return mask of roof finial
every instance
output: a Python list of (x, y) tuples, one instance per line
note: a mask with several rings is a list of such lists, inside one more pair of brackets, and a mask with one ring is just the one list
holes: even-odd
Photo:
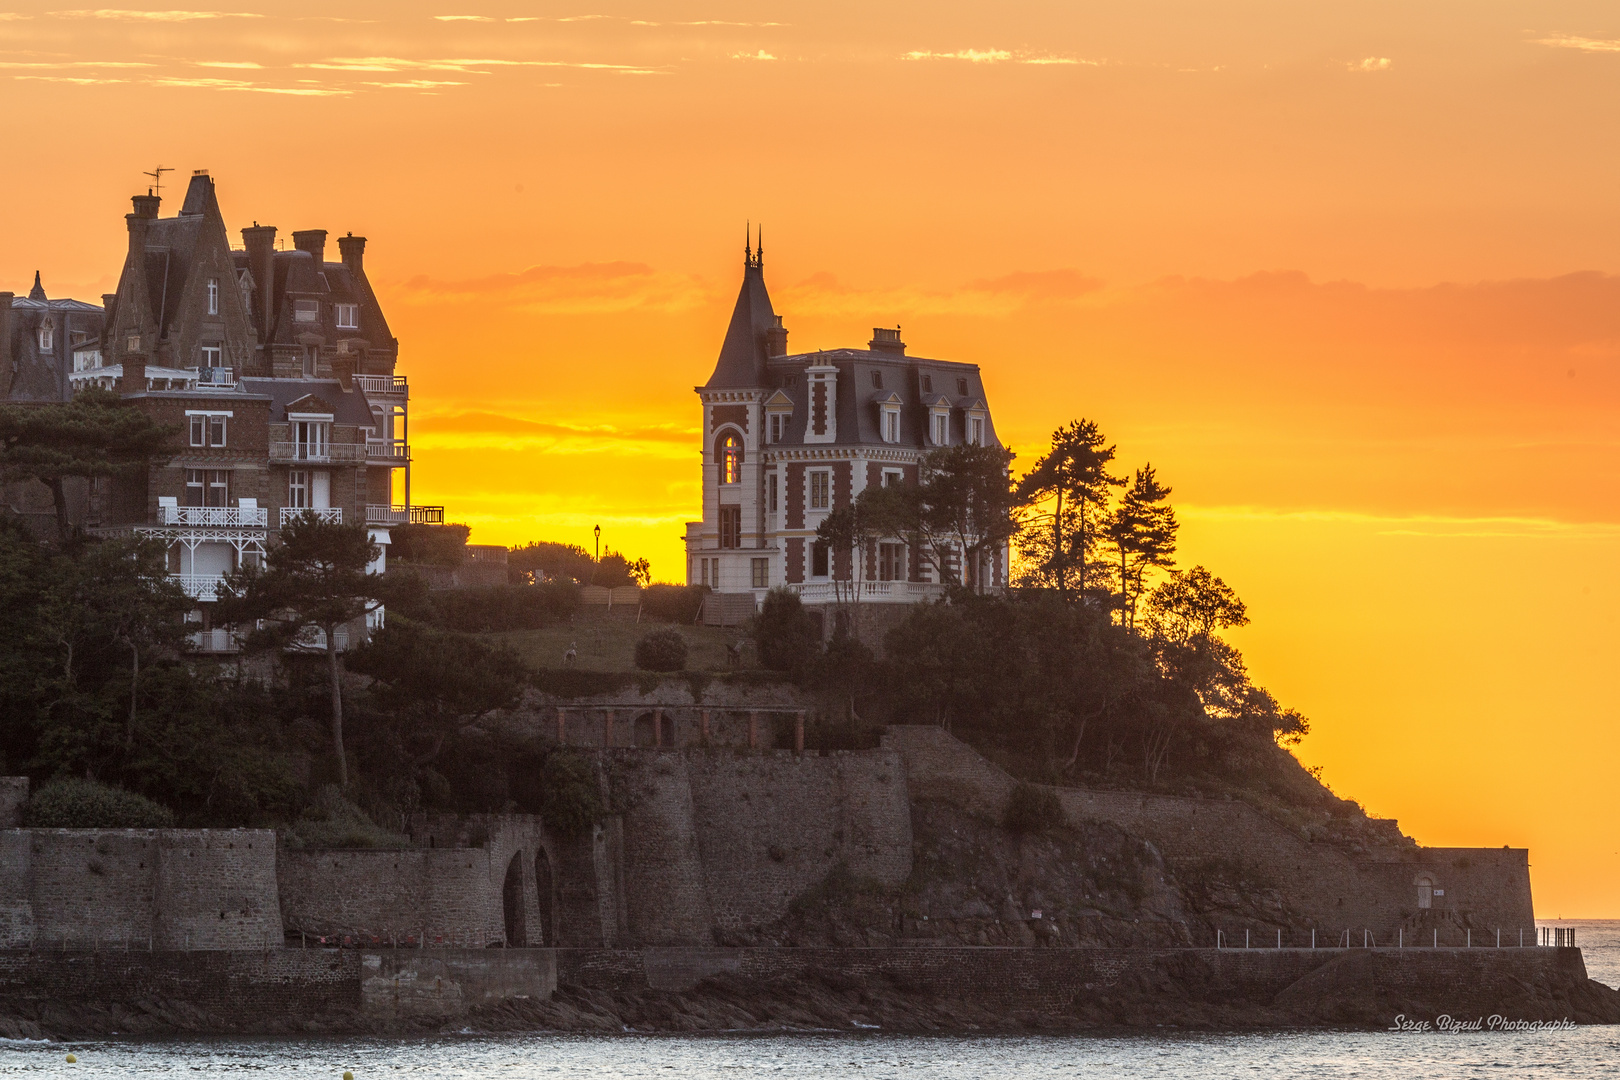
[(756, 263), (762, 270), (763, 264), (763, 225), (757, 232), (756, 249)]
[(30, 293), (29, 299), (34, 300), (44, 300), (47, 298), (42, 286), (40, 272), (36, 270), (35, 282)]
[(752, 261), (752, 230), (751, 221), (745, 221), (745, 266), (750, 265)]

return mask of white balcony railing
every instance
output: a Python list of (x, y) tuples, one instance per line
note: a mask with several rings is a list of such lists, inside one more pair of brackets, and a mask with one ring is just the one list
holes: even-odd
[(342, 508), (335, 508), (282, 507), (280, 511), (280, 525), (284, 527), (291, 521), (306, 515), (312, 516), (318, 520), (329, 523), (336, 524), (342, 524)]
[(194, 388), (201, 390), (230, 390), (236, 387), (235, 369), (227, 367), (201, 367), (188, 369), (195, 374)]
[(162, 525), (261, 528), (267, 525), (267, 508), (172, 506), (160, 506), (158, 512), (158, 523)]
[(408, 396), (407, 380), (405, 376), (391, 375), (354, 375), (354, 383), (369, 395), (394, 396), (404, 397)]
[(215, 601), (216, 591), (223, 578), (221, 574), (182, 574), (170, 575), (189, 597), (201, 601)]
[(196, 631), (189, 635), (191, 644), (194, 650), (204, 653), (221, 653), (236, 652), (240, 650), (240, 644), (229, 630), (222, 628), (215, 628), (208, 630)]
[(408, 524), (410, 520), (409, 507), (388, 505), (366, 505), (366, 520), (368, 524), (383, 525), (397, 525)]
[(405, 441), (394, 439), (368, 439), (365, 447), (368, 460), (373, 461), (392, 461), (403, 462), (409, 460), (409, 449)]
[(927, 582), (881, 581), (846, 582), (821, 581), (788, 585), (804, 603), (826, 603), (858, 601), (895, 602), (910, 603), (934, 599), (941, 595), (943, 586)]
[(333, 443), (318, 445), (288, 441), (273, 441), (269, 443), (269, 458), (279, 463), (358, 463), (366, 458), (366, 451), (362, 445), (354, 443)]

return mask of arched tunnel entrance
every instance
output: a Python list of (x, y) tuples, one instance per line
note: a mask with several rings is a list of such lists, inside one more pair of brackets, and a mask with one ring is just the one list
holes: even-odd
[(511, 947), (523, 947), (527, 945), (523, 889), (523, 864), (522, 851), (512, 857), (506, 872), (503, 888), (503, 906), (506, 946)]

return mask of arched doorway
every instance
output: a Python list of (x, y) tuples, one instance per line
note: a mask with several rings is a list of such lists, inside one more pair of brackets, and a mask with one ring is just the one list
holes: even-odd
[(1416, 880), (1418, 895), (1418, 909), (1423, 910), (1430, 909), (1432, 905), (1434, 888), (1433, 878), (1428, 875), (1421, 875)]
[(633, 745), (639, 748), (653, 748), (659, 745), (658, 732), (654, 714), (650, 712), (646, 712), (639, 715), (634, 722)]
[(503, 907), (506, 943), (507, 947), (522, 947), (527, 945), (523, 896), (523, 868), (522, 851), (512, 857), (507, 870), (503, 887)]
[(676, 735), (676, 729), (674, 717), (665, 713), (658, 717), (659, 746), (671, 748), (677, 746)]
[(537, 851), (534, 861), (534, 876), (536, 885), (540, 926), (540, 945), (557, 947), (557, 928), (555, 922), (554, 891), (554, 882), (549, 858), (543, 848)]

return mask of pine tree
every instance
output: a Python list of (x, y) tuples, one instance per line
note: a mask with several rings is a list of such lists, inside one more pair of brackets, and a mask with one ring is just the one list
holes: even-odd
[[(1115, 448), (1108, 444), (1095, 421), (1076, 420), (1053, 433), (1051, 449), (1020, 482), (1017, 497), (1032, 527), (1021, 550), (1035, 562), (1034, 581), (1053, 586), (1066, 598), (1071, 579), (1081, 593), (1097, 586), (1094, 555), (1101, 538), (1111, 487), (1124, 484), (1124, 478), (1111, 475), (1106, 469), (1115, 456)], [(1039, 508), (1050, 501), (1051, 514), (1041, 513)]]
[(1119, 505), (1104, 527), (1104, 534), (1111, 547), (1118, 587), (1121, 625), (1134, 630), (1138, 605), (1146, 587), (1148, 576), (1153, 569), (1167, 569), (1173, 566), (1178, 524), (1172, 507), (1167, 501), (1172, 489), (1159, 483), (1151, 463), (1136, 471)]

